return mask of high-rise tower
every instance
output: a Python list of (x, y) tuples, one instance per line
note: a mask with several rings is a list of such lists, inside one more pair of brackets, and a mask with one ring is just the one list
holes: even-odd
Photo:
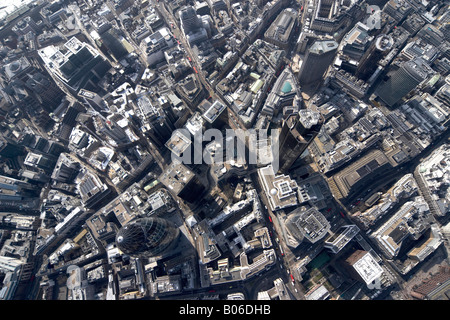
[(338, 45), (337, 41), (331, 40), (316, 40), (312, 46), (308, 49), (299, 72), (299, 81), (300, 85), (308, 85), (321, 80), (326, 71), (333, 60), (337, 51)]
[(427, 63), (421, 58), (416, 58), (416, 59), (404, 62), (398, 70), (394, 71), (387, 81), (381, 83), (377, 88), (375, 92), (381, 100), (391, 107), (427, 78), (434, 72)]
[(174, 226), (171, 222), (162, 218), (150, 217), (148, 218), (139, 218), (128, 223), (119, 230), (116, 236), (116, 242), (119, 249), (126, 254), (134, 256), (157, 256), (166, 253), (172, 249), (179, 237), (179, 229)]
[(394, 42), (393, 38), (389, 35), (383, 34), (378, 36), (368, 49), (364, 54), (359, 62), (356, 72), (356, 76), (361, 79), (365, 81), (374, 73), (378, 66), (377, 62), (380, 60), (392, 49)]
[(307, 109), (301, 109), (298, 113), (290, 115), (283, 124), (279, 137), (278, 157), (279, 165), (279, 172), (284, 172), (288, 171), (305, 150), (311, 142), (318, 134), (323, 123), (323, 118), (319, 112), (314, 111)]
[(195, 10), (192, 6), (187, 6), (183, 8), (182, 8), (179, 13), (182, 29), (186, 35), (193, 32), (202, 27), (202, 23), (197, 14)]

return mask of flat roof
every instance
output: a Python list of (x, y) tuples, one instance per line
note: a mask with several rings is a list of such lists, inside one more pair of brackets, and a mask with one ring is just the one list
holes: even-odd
[(180, 155), (190, 146), (192, 142), (191, 142), (190, 138), (186, 137), (180, 130), (175, 130), (177, 131), (174, 131), (170, 139), (166, 142), (165, 146), (171, 151), (178, 156), (182, 156)]
[(165, 186), (176, 194), (180, 193), (189, 182), (189, 181), (196, 175), (180, 162), (174, 161), (169, 166), (160, 176), (158, 180), (165, 185)]
[(291, 179), (289, 175), (275, 175), (272, 165), (262, 168), (258, 169), (258, 175), (263, 185), (264, 190), (268, 199), (272, 210), (276, 210), (292, 206), (298, 204), (297, 189), (297, 185), (296, 181)]
[(221, 114), (226, 108), (225, 105), (220, 102), (221, 101), (216, 100), (207, 110), (203, 115), (204, 119), (208, 121), (209, 123), (213, 123)]
[(360, 259), (353, 264), (353, 267), (367, 284), (371, 283), (382, 275), (383, 270), (380, 266), (374, 259), (370, 253), (368, 252)]

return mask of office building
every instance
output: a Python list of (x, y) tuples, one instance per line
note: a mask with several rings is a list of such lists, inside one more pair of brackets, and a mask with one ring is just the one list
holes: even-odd
[(24, 166), (30, 169), (31, 170), (35, 169), (44, 171), (50, 173), (53, 169), (56, 163), (56, 161), (53, 157), (33, 152), (29, 152), (26, 157), (24, 161)]
[(266, 115), (270, 117), (277, 116), (278, 112), (285, 106), (293, 106), (295, 98), (301, 103), (301, 91), (299, 86), (297, 80), (289, 67), (286, 67), (281, 73), (278, 77), (274, 84), (272, 89), (267, 98), (261, 110), (261, 114)]
[(425, 238), (420, 244), (416, 246), (407, 253), (408, 258), (412, 259), (418, 263), (423, 261), (441, 245), (444, 241), (443, 236), (438, 225), (433, 223), (425, 234)]
[(103, 44), (115, 60), (118, 61), (127, 56), (129, 52), (123, 44), (122, 41), (123, 37), (122, 36), (117, 29), (113, 28), (105, 32), (100, 35)]
[(336, 51), (337, 53), (338, 43), (333, 40), (316, 40), (313, 44), (307, 51), (299, 72), (299, 81), (300, 85), (308, 85), (320, 81), (335, 57)]
[(64, 45), (63, 49), (52, 45), (38, 50), (38, 54), (43, 61), (48, 71), (61, 81), (68, 89), (74, 93), (78, 92), (81, 87), (90, 90), (96, 88), (98, 83), (112, 66), (92, 47), (88, 44), (79, 40), (75, 37), (71, 37)]
[(433, 25), (431, 24), (427, 24), (422, 27), (422, 28), (417, 34), (417, 36), (436, 47), (442, 46), (440, 45), (444, 43), (445, 37), (443, 33), (437, 28)]
[(293, 31), (297, 25), (297, 12), (291, 8), (287, 8), (282, 11), (264, 34), (264, 39), (268, 42), (273, 44), (285, 50), (289, 49), (290, 40), (292, 39)]
[(350, 268), (346, 268), (354, 278), (368, 285), (373, 285), (377, 280), (381, 280), (382, 275), (384, 272), (382, 268), (372, 256), (370, 253), (362, 250), (357, 250), (349, 257), (345, 261)]
[(342, 50), (343, 54), (356, 61), (360, 60), (370, 45), (373, 37), (369, 36), (369, 32), (370, 30), (368, 26), (360, 22), (358, 22), (346, 35), (343, 40), (344, 44)]
[(187, 153), (189, 156), (189, 161), (191, 158), (191, 151), (192, 153), (191, 146), (192, 142), (190, 136), (188, 136), (188, 133), (183, 131), (184, 130), (175, 130), (172, 134), (168, 141), (165, 143), (165, 147), (166, 147), (176, 156), (181, 158), (187, 149)]
[(193, 6), (186, 6), (180, 10), (179, 13), (181, 29), (183, 32), (190, 45), (198, 44), (208, 39), (211, 35), (210, 24), (210, 20), (208, 15), (202, 16), (198, 15)]
[(168, 49), (173, 47), (176, 43), (170, 31), (167, 27), (163, 27), (158, 30), (141, 41), (140, 47), (147, 62), (149, 66), (153, 66), (164, 61), (165, 57), (164, 52)]
[(215, 128), (219, 128), (224, 126), (228, 124), (228, 112), (227, 108), (223, 103), (218, 100), (215, 100), (210, 106), (203, 114), (202, 116), (206, 121), (210, 125)]
[(97, 175), (88, 171), (87, 171), (78, 179), (77, 184), (77, 189), (81, 197), (82, 202), (86, 208), (91, 209), (96, 208), (103, 203), (106, 197), (110, 195), (112, 191), (108, 186), (99, 179)]
[(194, 172), (193, 172), (181, 163), (177, 161), (173, 161), (160, 176), (158, 179), (171, 193), (191, 203), (201, 199), (200, 195), (204, 192), (205, 187), (201, 182)]
[(331, 235), (326, 239), (324, 243), (324, 247), (328, 249), (335, 254), (339, 252), (358, 234), (360, 230), (356, 225), (345, 225), (340, 228), (337, 232)]
[(161, 218), (152, 217), (148, 218), (139, 218), (131, 221), (121, 228), (116, 235), (116, 243), (119, 249), (125, 254), (133, 256), (140, 256), (153, 257), (162, 255), (169, 252), (174, 246), (176, 244), (180, 234), (179, 228), (178, 230), (173, 223)]
[(51, 178), (56, 181), (66, 183), (72, 183), (78, 174), (80, 169), (80, 164), (67, 153), (61, 153), (54, 168)]
[(403, 63), (399, 69), (391, 73), (387, 81), (381, 83), (376, 89), (375, 94), (385, 103), (390, 107), (394, 106), (398, 102), (421, 83), (432, 75), (433, 71), (429, 65), (421, 58), (416, 58), (416, 59), (409, 61)]
[(341, 200), (347, 198), (349, 195), (369, 181), (372, 181), (381, 175), (385, 174), (385, 170), (389, 169), (391, 165), (384, 153), (379, 150), (373, 150), (366, 155), (360, 158), (355, 162), (340, 171), (328, 179), (329, 185), (334, 197)]
[(397, 256), (400, 250), (402, 244), (405, 239), (410, 236), (414, 239), (417, 240), (424, 231), (428, 228), (429, 224), (428, 218), (426, 216), (429, 212), (429, 206), (422, 197), (416, 197), (414, 201), (408, 201), (385, 223), (369, 236), (374, 239), (381, 251), (390, 259), (391, 259)]
[(87, 108), (88, 110), (90, 109), (94, 110), (99, 113), (104, 112), (108, 112), (109, 110), (107, 105), (105, 101), (101, 98), (99, 94), (83, 89), (81, 89), (78, 93), (79, 98)]
[(286, 243), (290, 246), (296, 248), (304, 239), (313, 244), (324, 238), (329, 231), (331, 226), (327, 219), (316, 208), (312, 207), (306, 210), (304, 207), (299, 207), (289, 214), (285, 222), (285, 226), (287, 231), (291, 237), (286, 237)]
[(298, 205), (298, 198), (297, 191), (298, 187), (296, 181), (291, 179), (289, 175), (276, 175), (271, 164), (265, 167), (258, 169), (258, 174), (259, 180), (269, 202), (270, 209), (274, 211)]
[(40, 30), (42, 26), (42, 23), (38, 24), (29, 16), (28, 16), (16, 23), (16, 24), (12, 29), (17, 35), (18, 37), (23, 36), (31, 32), (33, 34), (37, 34)]
[(291, 114), (283, 123), (279, 137), (278, 150), (275, 150), (275, 156), (278, 157), (279, 165), (279, 172), (287, 172), (301, 155), (318, 134), (323, 123), (323, 118), (319, 112), (307, 109), (302, 109), (297, 113)]
[(188, 33), (193, 33), (202, 27), (201, 19), (200, 19), (195, 10), (192, 6), (186, 6), (179, 11), (179, 15), (180, 19), (181, 27), (185, 35), (190, 34)]
[(393, 47), (394, 43), (392, 36), (384, 34), (381, 34), (376, 38), (368, 48), (360, 60), (356, 72), (356, 76), (363, 80), (367, 80), (375, 71), (377, 67), (377, 62), (381, 60), (384, 56), (388, 54)]
[(311, 29), (317, 31), (332, 34), (341, 30), (345, 30), (351, 23), (351, 22), (362, 18), (365, 10), (360, 7), (356, 1), (321, 0), (309, 1), (307, 10), (312, 12)]

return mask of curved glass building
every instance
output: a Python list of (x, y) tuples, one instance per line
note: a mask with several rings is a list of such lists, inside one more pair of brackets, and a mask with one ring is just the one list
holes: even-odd
[(149, 218), (141, 218), (131, 221), (120, 229), (116, 236), (116, 242), (119, 249), (124, 253), (133, 256), (141, 255), (146, 256), (158, 256), (171, 250), (173, 246), (177, 241), (179, 236), (179, 229), (175, 227), (172, 223), (162, 218), (151, 217)]

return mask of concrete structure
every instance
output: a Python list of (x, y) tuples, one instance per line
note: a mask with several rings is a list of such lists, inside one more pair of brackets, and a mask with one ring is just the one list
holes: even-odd
[(317, 209), (313, 208), (306, 209), (302, 207), (299, 207), (289, 214), (285, 222), (285, 225), (287, 232), (290, 236), (286, 241), (287, 245), (296, 248), (304, 239), (313, 244), (324, 238), (329, 231), (331, 226), (325, 217)]
[(400, 68), (392, 73), (387, 81), (382, 83), (377, 87), (376, 92), (377, 96), (384, 102), (391, 107), (402, 99), (406, 95), (431, 75), (433, 71), (427, 63), (421, 58), (417, 58), (417, 59), (409, 61), (403, 63)]
[(273, 170), (272, 164), (268, 166), (263, 168), (258, 169), (258, 176), (265, 193), (268, 199), (271, 210), (273, 211), (297, 205), (298, 203), (297, 189), (298, 187), (296, 181), (291, 179), (288, 175), (277, 175)]
[(341, 251), (359, 232), (359, 228), (355, 225), (345, 225), (340, 228), (337, 232), (329, 236), (324, 242), (324, 247), (328, 249), (335, 254)]
[(317, 135), (318, 134), (323, 123), (323, 118), (320, 113), (309, 109), (302, 109), (297, 113), (290, 114), (283, 124), (281, 130), (279, 137), (279, 147), (275, 156), (278, 157), (279, 165), (279, 172), (286, 172), (291, 169), (296, 161), (302, 154)]
[(205, 187), (203, 185), (193, 172), (181, 163), (176, 161), (171, 163), (167, 169), (162, 173), (158, 179), (161, 183), (165, 185), (168, 190), (175, 195), (189, 202), (194, 202), (199, 199), (199, 195), (201, 195)]
[(64, 45), (65, 52), (52, 45), (37, 51), (39, 55), (44, 62), (49, 72), (56, 76), (71, 91), (76, 92), (81, 88), (85, 88), (88, 83), (95, 87), (96, 83), (106, 74), (110, 67), (109, 63), (103, 59), (99, 53), (87, 43), (82, 42), (75, 37), (71, 37)]
[(374, 150), (339, 172), (328, 179), (328, 181), (331, 190), (335, 198), (342, 199), (348, 197), (356, 189), (370, 179), (373, 179), (383, 172), (391, 166), (386, 156), (380, 150)]
[(400, 250), (401, 244), (406, 237), (411, 236), (416, 239), (422, 234), (429, 225), (426, 215), (429, 211), (429, 207), (422, 197), (417, 197), (414, 201), (410, 201), (406, 203), (384, 224), (369, 236), (374, 239), (381, 250), (387, 257), (391, 259), (397, 256)]
[(291, 8), (287, 8), (282, 11), (264, 34), (264, 37), (267, 42), (272, 43), (276, 45), (285, 50), (289, 49), (289, 43), (292, 38), (293, 31), (297, 25), (297, 12)]
[(109, 186), (101, 181), (97, 175), (89, 171), (85, 171), (84, 174), (80, 175), (77, 180), (77, 189), (81, 197), (81, 199), (85, 207), (91, 209), (101, 205), (105, 198), (113, 192)]
[(312, 46), (308, 49), (299, 72), (299, 83), (302, 85), (308, 85), (320, 81), (324, 75), (326, 71), (331, 64), (335, 57), (338, 47), (338, 43), (333, 40), (316, 40)]
[(164, 51), (174, 46), (175, 45), (175, 41), (169, 29), (164, 27), (157, 31), (147, 37), (140, 42), (140, 47), (144, 54), (148, 65), (152, 66), (165, 60)]
[(355, 272), (356, 278), (358, 278), (367, 285), (373, 285), (375, 281), (380, 280), (381, 277), (384, 271), (383, 270), (378, 263), (377, 263), (369, 252), (358, 250), (353, 253), (346, 261), (353, 269)]

